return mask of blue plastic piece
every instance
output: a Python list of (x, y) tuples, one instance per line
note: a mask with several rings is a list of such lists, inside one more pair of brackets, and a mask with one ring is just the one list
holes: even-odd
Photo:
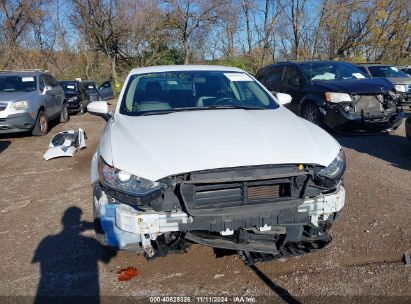
[(120, 249), (125, 248), (128, 244), (139, 243), (141, 240), (139, 235), (124, 231), (119, 229), (115, 224), (115, 216), (116, 210), (119, 204), (113, 204), (102, 203), (100, 206), (100, 219), (103, 231), (104, 231), (106, 241), (108, 246), (116, 247)]

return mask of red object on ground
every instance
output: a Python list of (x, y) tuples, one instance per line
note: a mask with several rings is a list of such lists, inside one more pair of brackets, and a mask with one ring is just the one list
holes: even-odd
[(127, 267), (129, 268), (122, 269), (117, 272), (118, 275), (117, 280), (120, 281), (127, 281), (134, 277), (138, 275), (139, 273), (137, 269), (133, 267)]

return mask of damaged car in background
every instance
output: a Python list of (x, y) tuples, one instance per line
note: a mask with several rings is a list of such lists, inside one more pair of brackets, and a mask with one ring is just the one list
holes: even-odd
[(93, 207), (97, 237), (104, 246), (143, 253), (147, 259), (185, 250), (190, 244), (195, 243), (225, 250), (238, 252), (247, 264), (306, 253), (321, 249), (331, 242), (330, 227), (339, 217), (345, 201), (345, 191), (342, 180), (346, 165), (344, 153), (337, 141), (321, 128), (295, 115), (283, 106), (291, 101), (290, 95), (278, 93), (274, 96), (249, 74), (237, 68), (213, 66), (192, 66), (188, 65), (140, 68), (132, 70), (125, 82), (116, 109), (110, 114), (106, 102), (93, 102), (88, 107), (89, 113), (103, 117), (107, 122), (99, 145), (91, 161), (91, 180), (93, 188)]
[(387, 65), (375, 63), (376, 64), (369, 63), (365, 64), (359, 64), (358, 67), (365, 72), (371, 77), (382, 78), (386, 78), (393, 83), (394, 83), (396, 91), (400, 93), (400, 99), (401, 105), (406, 105), (411, 106), (411, 78), (408, 74), (396, 67), (392, 65)]
[(290, 94), (293, 100), (288, 108), (302, 117), (320, 126), (344, 132), (361, 131), (388, 131), (398, 128), (402, 121), (403, 113), (400, 105), (402, 93), (397, 91), (393, 83), (384, 78), (372, 78), (362, 70), (350, 63), (334, 61), (307, 61), (295, 62), (289, 61), (266, 66), (258, 71), (256, 78), (261, 82), (272, 92), (280, 92)]

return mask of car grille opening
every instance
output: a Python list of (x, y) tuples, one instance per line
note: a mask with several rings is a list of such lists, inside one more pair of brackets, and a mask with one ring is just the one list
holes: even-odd
[(355, 107), (355, 112), (359, 113), (363, 112), (364, 113), (371, 113), (382, 112), (383, 110), (381, 102), (378, 100), (377, 96), (369, 95), (361, 95), (357, 100)]
[(290, 185), (288, 184), (274, 184), (276, 185), (258, 186), (252, 186), (248, 188), (248, 201), (258, 202), (259, 201), (265, 201), (274, 199), (282, 197), (286, 197), (290, 195)]
[(311, 174), (306, 171), (301, 171), (297, 165), (274, 165), (270, 166), (262, 166), (239, 168), (218, 169), (206, 171), (193, 172), (187, 175), (179, 177), (183, 179), (176, 189), (181, 195), (186, 209), (190, 215), (206, 215), (218, 213), (223, 214), (239, 213), (252, 210), (261, 210), (267, 204), (280, 209), (290, 205), (302, 203), (308, 183), (312, 178)]
[(197, 207), (202, 208), (230, 206), (234, 204), (239, 205), (264, 202), (273, 202), (278, 199), (286, 199), (291, 197), (291, 188), (290, 181), (284, 182), (284, 180), (281, 182), (274, 180), (268, 180), (264, 181), (253, 181), (249, 182), (227, 183), (205, 184), (197, 184), (194, 188), (194, 197)]

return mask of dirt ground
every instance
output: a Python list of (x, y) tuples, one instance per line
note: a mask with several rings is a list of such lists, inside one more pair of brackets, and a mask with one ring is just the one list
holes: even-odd
[[(101, 250), (95, 240), (92, 228), (92, 193), (89, 181), (89, 164), (104, 126), (103, 119), (87, 114), (83, 116), (72, 116), (68, 123), (54, 126), (46, 137), (33, 137), (26, 135), (0, 136), (0, 243), (0, 253), (2, 261), (0, 265), (0, 302), (33, 302), (35, 295), (38, 303), (46, 296), (57, 296), (50, 302), (57, 303), (63, 294), (68, 302), (79, 302), (81, 298), (69, 298), (73, 296), (87, 296), (85, 303), (180, 302), (212, 303), (230, 301), (257, 303), (270, 301), (296, 303), (338, 302), (411, 303), (411, 267), (406, 267), (402, 260), (405, 252), (411, 250), (411, 143), (405, 138), (403, 125), (390, 135), (368, 136), (335, 136), (346, 151), (348, 167), (345, 176), (347, 196), (342, 219), (332, 227), (333, 242), (329, 247), (318, 253), (260, 264), (255, 267), (248, 267), (235, 255), (216, 258), (211, 248), (198, 245), (191, 246), (186, 254), (175, 254), (149, 262), (131, 252), (108, 253)], [(65, 158), (45, 161), (42, 157), (52, 136), (59, 131), (79, 127), (86, 131), (88, 148), (77, 153), (74, 158)], [(121, 282), (117, 280), (117, 271), (130, 266), (138, 269), (138, 275), (129, 281)]]

